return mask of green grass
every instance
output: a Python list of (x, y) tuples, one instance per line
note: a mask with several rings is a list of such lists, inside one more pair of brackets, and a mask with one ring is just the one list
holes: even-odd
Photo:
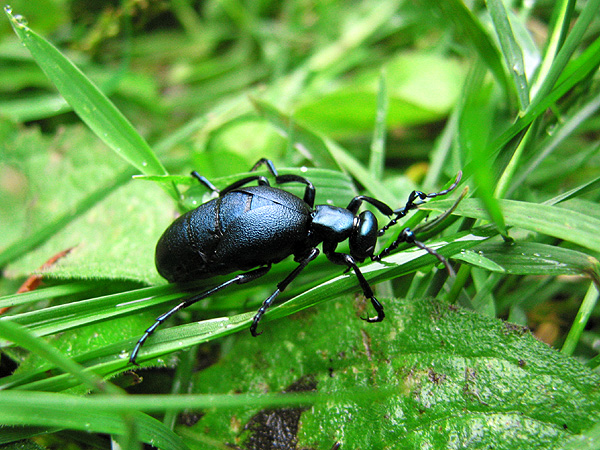
[[(0, 29), (0, 309), (0, 415), (0, 444), (41, 448), (107, 448), (116, 443), (126, 450), (148, 443), (162, 449), (245, 448), (281, 448), (418, 448), (595, 449), (600, 427), (598, 293), (600, 282), (600, 177), (599, 132), (600, 0), (537, 2), (534, 8), (493, 0), (470, 7), (459, 1), (269, 2), (178, 2), (110, 6), (76, 0), (58, 8), (47, 2), (14, 3)], [(272, 158), (280, 172), (306, 175), (317, 188), (317, 202), (345, 206), (358, 193), (375, 197), (397, 208), (403, 206), (411, 190), (440, 191), (462, 170), (463, 181), (451, 195), (430, 200), (379, 240), (383, 249), (405, 225), (453, 264), (455, 278), (429, 253), (404, 244), (380, 263), (366, 262), (360, 267), (386, 309), (385, 321), (368, 325), (358, 317), (373, 314), (354, 276), (320, 256), (290, 286), (260, 322), (261, 337), (251, 338), (248, 329), (256, 309), (296, 264), (290, 258), (253, 283), (231, 287), (183, 312), (151, 336), (139, 355), (140, 369), (127, 364), (135, 342), (156, 317), (187, 295), (183, 287), (166, 284), (154, 267), (154, 243), (176, 215), (210, 199), (210, 193), (187, 175), (193, 168), (222, 188), (243, 177), (260, 157)], [(19, 286), (47, 260), (68, 248), (72, 251), (44, 271), (42, 287), (15, 295)], [(186, 289), (204, 290), (226, 278), (201, 280)], [(302, 187), (289, 185), (291, 191), (301, 196)]]

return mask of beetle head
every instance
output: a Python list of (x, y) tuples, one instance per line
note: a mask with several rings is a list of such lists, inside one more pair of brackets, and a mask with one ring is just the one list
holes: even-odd
[(350, 253), (353, 258), (361, 262), (373, 255), (378, 235), (378, 225), (376, 217), (369, 211), (363, 211), (360, 215), (355, 218), (355, 223), (353, 228), (353, 232), (349, 239)]

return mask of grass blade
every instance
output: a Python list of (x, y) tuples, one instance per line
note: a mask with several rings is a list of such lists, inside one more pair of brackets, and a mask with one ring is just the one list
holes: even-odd
[(438, 8), (442, 16), (452, 20), (456, 28), (463, 34), (464, 34), (469, 42), (475, 49), (484, 63), (490, 70), (505, 92), (509, 92), (509, 83), (502, 62), (500, 53), (496, 46), (479, 20), (467, 7), (464, 2), (457, 0), (449, 0), (441, 2), (433, 1), (428, 2), (432, 8)]
[(385, 160), (386, 121), (389, 104), (386, 82), (385, 72), (382, 71), (379, 81), (379, 85), (377, 101), (377, 107), (376, 120), (371, 147), (369, 166), (369, 171), (374, 178), (378, 179), (382, 179), (384, 170)]
[[(507, 225), (533, 231), (571, 242), (593, 251), (600, 252), (600, 236), (598, 232), (600, 228), (600, 220), (594, 216), (598, 211), (592, 211), (588, 214), (560, 207), (512, 200), (500, 200), (499, 203)], [(481, 205), (480, 201), (475, 199), (466, 199), (459, 204), (453, 214), (478, 219), (488, 219), (487, 213)], [(422, 205), (421, 209), (443, 212), (452, 205), (452, 201), (440, 200), (440, 201)]]
[(596, 284), (591, 284), (577, 314), (577, 315), (569, 332), (561, 350), (563, 354), (571, 356), (572, 355), (587, 324), (597, 304), (599, 296), (599, 285), (596, 280)]
[(512, 77), (519, 101), (521, 111), (525, 110), (529, 104), (529, 92), (523, 56), (521, 49), (515, 38), (504, 4), (501, 0), (487, 0), (487, 6), (491, 16), (501, 47), (507, 66)]
[[(94, 132), (101, 139), (113, 150), (137, 169), (147, 175), (166, 175), (166, 171), (150, 147), (123, 115), (105, 95), (69, 60), (55, 47), (28, 27), (23, 18), (13, 15), (10, 7), (6, 7), (5, 11), (15, 32), (23, 44), (30, 52), (34, 59), (54, 84), (61, 94), (79, 116)], [(172, 195), (177, 199), (177, 193), (172, 191)]]

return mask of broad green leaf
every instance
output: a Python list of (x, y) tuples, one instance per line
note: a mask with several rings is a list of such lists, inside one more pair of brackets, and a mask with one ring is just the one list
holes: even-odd
[[(368, 449), (376, 442), (381, 448), (412, 449), (425, 445), (435, 449), (452, 447), (528, 449), (534, 447), (550, 448), (597, 423), (600, 398), (596, 387), (600, 380), (597, 374), (536, 340), (524, 329), (429, 299), (410, 301), (383, 299), (388, 315), (383, 322), (375, 324), (362, 323), (357, 317), (366, 315), (362, 301), (343, 297), (320, 308), (277, 323), (271, 323), (259, 339), (241, 334), (232, 348), (217, 364), (195, 375), (196, 393), (247, 392), (265, 393), (314, 391), (329, 401), (307, 408), (265, 409), (251, 404), (230, 414), (218, 409), (206, 413), (195, 426), (195, 431), (220, 442), (240, 442), (247, 446), (258, 439), (274, 439), (282, 425), (291, 432), (287, 439), (298, 438), (298, 447), (328, 449), (336, 442)], [(357, 387), (362, 387), (361, 395), (356, 395)], [(331, 329), (337, 337), (331, 340)]]
[(161, 282), (154, 268), (154, 246), (161, 234), (175, 216), (175, 205), (156, 185), (139, 181), (129, 181), (83, 214), (71, 221), (33, 251), (10, 264), (6, 270), (13, 275), (26, 275), (36, 270), (43, 262), (63, 249), (72, 248), (71, 252), (45, 273), (62, 278), (133, 280), (147, 282)]
[[(3, 219), (3, 231), (0, 235), (0, 267), (36, 247), (47, 244), (50, 238), (128, 181), (132, 174), (124, 170), (125, 166), (119, 159), (111, 158), (110, 152), (82, 126), (67, 127), (53, 138), (47, 138), (37, 130), (24, 130), (2, 141), (3, 152), (5, 156), (0, 167), (1, 194), (0, 209)], [(52, 246), (30, 260), (30, 264), (23, 268), (26, 273), (31, 273), (51, 257), (76, 243), (64, 247)], [(16, 183), (10, 180), (17, 180), (19, 188), (8, 188)]]

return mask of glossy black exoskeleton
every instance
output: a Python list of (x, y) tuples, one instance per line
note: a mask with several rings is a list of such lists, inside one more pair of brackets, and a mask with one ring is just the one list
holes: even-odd
[[(370, 258), (376, 262), (403, 242), (414, 244), (430, 253), (443, 263), (451, 274), (452, 269), (443, 257), (417, 240), (410, 229), (405, 228), (394, 242), (378, 255), (374, 254), (378, 237), (426, 199), (447, 194), (457, 186), (461, 177), (460, 171), (455, 182), (446, 190), (428, 194), (413, 190), (404, 207), (394, 210), (379, 200), (361, 195), (354, 197), (346, 208), (324, 205), (314, 206), (315, 188), (308, 179), (295, 175), (279, 175), (272, 162), (262, 158), (253, 166), (252, 171), (264, 164), (275, 178), (276, 184), (301, 183), (305, 185), (304, 195), (302, 199), (284, 190), (272, 187), (264, 176), (256, 175), (244, 178), (220, 191), (204, 177), (192, 172), (196, 179), (220, 196), (182, 215), (164, 233), (156, 246), (156, 266), (159, 273), (170, 282), (186, 282), (241, 271), (241, 273), (209, 290), (189, 298), (156, 319), (155, 323), (147, 329), (136, 345), (130, 357), (130, 362), (134, 364), (141, 346), (160, 324), (172, 315), (230, 285), (246, 283), (266, 274), (273, 265), (293, 254), (298, 266), (278, 284), (276, 289), (263, 303), (257, 312), (250, 328), (252, 335), (256, 336), (259, 321), (274, 300), (319, 253), (317, 245), (322, 244), (323, 251), (330, 261), (353, 270), (364, 294), (372, 304), (378, 316), (363, 318), (369, 322), (379, 322), (385, 318), (384, 309), (356, 264)], [(369, 203), (382, 213), (393, 218), (380, 230), (374, 214), (367, 210), (358, 213), (363, 202)], [(349, 240), (349, 254), (336, 252), (337, 244)], [(259, 185), (247, 186), (256, 181)]]

